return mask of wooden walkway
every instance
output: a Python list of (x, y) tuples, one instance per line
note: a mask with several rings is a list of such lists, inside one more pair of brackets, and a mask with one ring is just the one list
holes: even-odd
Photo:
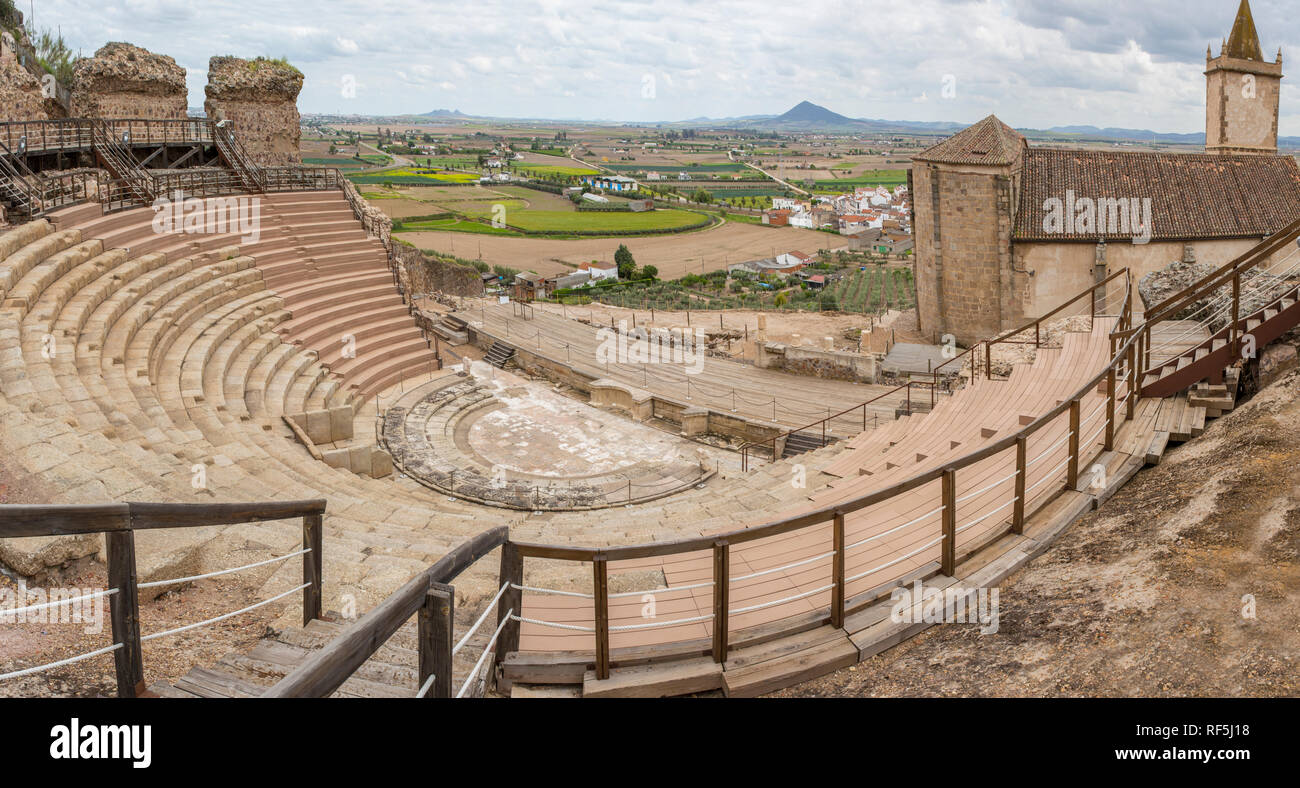
[[(840, 502), (847, 502), (963, 456), (1012, 433), (1070, 397), (1108, 362), (1110, 321), (1098, 321), (1092, 333), (1068, 333), (1061, 349), (1043, 349), (1032, 365), (1019, 365), (1008, 381), (982, 381), (942, 401), (932, 414), (904, 419), (850, 440), (848, 450), (826, 470), (837, 478), (776, 518), (791, 517)], [(730, 632), (773, 626), (780, 621), (823, 614), (830, 604), (832, 527), (828, 524), (737, 545), (731, 549)], [(868, 598), (912, 576), (934, 574), (940, 561), (942, 509), (937, 481), (845, 517), (846, 598)], [(710, 552), (610, 564), (610, 574), (662, 571), (668, 587), (653, 592), (655, 627), (646, 627), (644, 594), (630, 594), (610, 601), (611, 649), (664, 646), (712, 636), (713, 570)], [(1006, 531), (1014, 495), (1015, 451), (995, 455), (962, 471), (957, 480), (958, 558)], [(592, 649), (593, 606), (589, 598), (531, 593), (523, 597), (524, 618), (561, 626), (525, 622), (521, 631), (521, 651), (579, 651)], [(1069, 420), (1063, 416), (1031, 437), (1028, 443), (1026, 513), (1043, 507), (1064, 488), (1067, 472)], [(1080, 441), (1081, 469), (1103, 450), (1106, 392), (1092, 391), (1080, 402)], [(1126, 386), (1119, 387), (1117, 398), (1126, 396)]]

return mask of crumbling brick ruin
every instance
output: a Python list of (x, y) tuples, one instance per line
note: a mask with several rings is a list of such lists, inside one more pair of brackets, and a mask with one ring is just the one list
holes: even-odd
[(206, 92), (205, 111), (210, 119), (231, 121), (240, 141), (256, 163), (265, 166), (281, 166), (301, 163), (299, 148), (300, 139), (299, 114), (296, 101), (303, 84), (303, 74), (288, 64), (261, 58), (250, 60), (227, 56), (210, 58)]
[(100, 48), (93, 57), (80, 60), (76, 66), (70, 87), (72, 95), (71, 112), (73, 117), (181, 119), (186, 118), (188, 105), (184, 71), (172, 57), (153, 53), (128, 43), (112, 42)]
[(42, 93), (40, 81), (20, 64), (18, 51), (15, 47), (13, 35), (5, 31), (0, 33), (0, 106), (4, 107), (5, 119), (22, 121), (47, 119), (49, 115)]

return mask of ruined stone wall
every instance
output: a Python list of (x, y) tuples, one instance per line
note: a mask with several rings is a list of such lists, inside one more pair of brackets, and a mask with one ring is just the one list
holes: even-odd
[(300, 117), (296, 103), (303, 84), (303, 75), (291, 66), (263, 59), (248, 60), (226, 56), (210, 58), (206, 93), (205, 110), (210, 119), (231, 121), (237, 139), (256, 163), (265, 166), (280, 166), (300, 164)]
[(41, 81), (20, 63), (21, 54), (12, 35), (6, 31), (0, 31), (0, 121), (23, 121), (42, 120), (60, 116), (56, 102), (43, 97)]
[(763, 369), (775, 369), (794, 374), (827, 379), (872, 383), (878, 382), (878, 362), (874, 356), (841, 351), (819, 350), (815, 348), (801, 347), (763, 341), (756, 346), (758, 350), (755, 365)]
[(398, 246), (403, 250), (399, 257), (410, 278), (412, 290), (418, 294), (437, 292), (460, 297), (471, 297), (484, 295), (484, 286), (477, 270), (467, 266), (450, 263), (425, 255), (417, 250)]
[(93, 57), (80, 60), (74, 70), (71, 85), (71, 114), (75, 117), (175, 119), (184, 119), (189, 112), (184, 70), (171, 57), (153, 53), (128, 43), (112, 42), (99, 49)]

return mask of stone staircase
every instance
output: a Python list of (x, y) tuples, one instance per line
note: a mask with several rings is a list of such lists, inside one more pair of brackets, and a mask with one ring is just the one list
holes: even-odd
[(500, 341), (496, 341), (492, 345), (484, 358), (485, 361), (498, 369), (503, 369), (515, 355), (516, 349)]

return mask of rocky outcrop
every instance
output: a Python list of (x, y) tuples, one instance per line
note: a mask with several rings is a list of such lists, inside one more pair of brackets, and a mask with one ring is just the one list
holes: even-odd
[[(1216, 271), (1218, 267), (1210, 264), (1175, 261), (1165, 268), (1148, 274), (1139, 281), (1138, 290), (1146, 311), (1175, 295)], [(1275, 264), (1286, 276), (1281, 276), (1254, 268), (1242, 274), (1240, 313), (1243, 317), (1273, 302), (1283, 288), (1297, 279), (1295, 272), (1288, 272), (1286, 266)], [(1173, 320), (1190, 320), (1206, 324), (1212, 334), (1231, 322), (1232, 289), (1230, 285), (1225, 285), (1173, 314), (1164, 317)]]
[(210, 119), (230, 121), (239, 141), (256, 163), (265, 166), (300, 164), (300, 118), (296, 103), (303, 84), (303, 74), (286, 63), (260, 58), (251, 60), (223, 56), (210, 58), (206, 91), (205, 111)]
[(112, 42), (99, 49), (92, 58), (85, 58), (78, 62), (73, 73), (71, 89), (71, 112), (74, 117), (180, 119), (187, 117), (187, 94), (184, 70), (171, 57), (153, 53), (128, 43)]
[(22, 121), (41, 120), (62, 115), (56, 101), (43, 95), (41, 80), (20, 62), (22, 56), (17, 47), (13, 35), (7, 31), (0, 31), (0, 121)]

